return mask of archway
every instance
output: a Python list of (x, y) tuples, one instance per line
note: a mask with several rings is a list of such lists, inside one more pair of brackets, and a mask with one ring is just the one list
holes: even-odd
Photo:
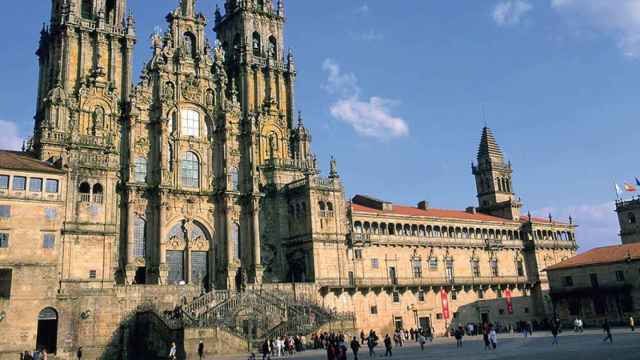
[(57, 343), (58, 321), (58, 312), (54, 309), (49, 307), (44, 309), (39, 313), (38, 318), (37, 338), (36, 345), (36, 349), (45, 349), (48, 353), (53, 354), (57, 352)]

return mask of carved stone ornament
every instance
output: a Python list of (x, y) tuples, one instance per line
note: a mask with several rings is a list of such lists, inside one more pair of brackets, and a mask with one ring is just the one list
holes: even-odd
[(192, 250), (201, 251), (207, 251), (209, 248), (209, 243), (205, 237), (200, 236), (200, 237), (193, 239), (190, 243), (190, 247)]
[(145, 259), (142, 257), (136, 257), (135, 262), (136, 266), (140, 267), (144, 267), (145, 265)]
[(184, 240), (174, 236), (170, 238), (167, 242), (167, 249), (170, 250), (184, 250), (186, 246), (186, 244)]
[(194, 76), (190, 74), (185, 80), (182, 86), (182, 94), (185, 99), (194, 102), (200, 102), (199, 96), (200, 98), (199, 80)]

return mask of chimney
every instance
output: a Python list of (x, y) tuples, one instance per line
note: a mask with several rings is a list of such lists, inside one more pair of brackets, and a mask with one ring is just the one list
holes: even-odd
[(429, 202), (425, 200), (421, 201), (417, 204), (418, 209), (425, 210), (429, 210)]
[(467, 207), (465, 211), (470, 214), (476, 214), (476, 208), (472, 206), (471, 207)]

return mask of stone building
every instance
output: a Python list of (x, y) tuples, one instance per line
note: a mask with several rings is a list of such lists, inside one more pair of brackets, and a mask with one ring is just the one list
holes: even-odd
[(627, 201), (620, 200), (616, 202), (616, 210), (618, 217), (620, 227), (620, 231), (619, 235), (623, 244), (640, 243), (640, 198), (635, 198)]
[[(549, 282), (541, 269), (576, 254), (575, 224), (520, 215), (522, 205), (513, 188), (511, 164), (506, 161), (489, 128), (483, 130), (474, 174), (479, 204), (464, 211), (432, 209), (426, 201), (414, 206), (403, 206), (360, 195), (348, 202), (334, 159), (327, 177), (321, 176), (311, 146), (311, 135), (295, 105), (296, 66), (293, 54), (284, 44), (285, 9), (282, 1), (228, 0), (214, 15), (215, 44), (208, 39), (208, 19), (196, 10), (195, 0), (182, 0), (167, 16), (167, 31), (151, 36), (151, 52), (137, 84), (133, 83), (133, 49), (136, 42), (135, 22), (124, 0), (52, 0), (50, 24), (42, 30), (38, 54), (40, 67), (34, 133), (26, 152), (0, 152), (0, 332), (17, 336), (0, 338), (0, 359), (38, 345), (67, 358), (81, 345), (90, 356), (117, 357), (142, 351), (166, 348), (165, 340), (178, 338), (187, 343), (189, 330), (234, 339), (316, 331), (326, 325), (349, 320), (353, 329), (415, 328), (430, 325), (440, 334), (453, 322), (497, 321), (506, 325), (521, 320), (542, 320), (550, 310), (545, 297)], [(181, 319), (168, 319), (163, 314), (181, 304)], [(450, 304), (448, 317), (442, 303)]]
[(585, 326), (599, 327), (606, 318), (614, 325), (627, 325), (629, 317), (640, 318), (640, 289), (638, 285), (640, 281), (640, 243), (629, 244), (597, 248), (547, 268), (548, 275), (551, 286), (551, 293), (557, 315), (565, 324), (570, 325), (578, 317), (584, 320)]

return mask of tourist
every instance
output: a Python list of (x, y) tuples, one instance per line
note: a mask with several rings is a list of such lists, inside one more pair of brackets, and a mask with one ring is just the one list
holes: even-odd
[(82, 346), (78, 347), (78, 349), (76, 353), (77, 360), (81, 360), (82, 358), (83, 353), (82, 351), (82, 347), (80, 347)]
[(48, 360), (48, 354), (45, 348), (43, 348), (41, 354), (41, 360)]
[(168, 358), (171, 360), (175, 360), (177, 359), (176, 356), (177, 350), (175, 342), (172, 342), (170, 349)]
[(483, 339), (485, 347), (485, 350), (489, 350), (491, 346), (489, 338), (490, 331), (489, 326), (486, 322), (483, 326), (482, 332), (483, 334)]
[(271, 350), (270, 341), (269, 339), (265, 339), (264, 344), (263, 342), (261, 350), (262, 352), (262, 360), (268, 360), (270, 357)]
[(461, 323), (460, 323), (458, 327), (454, 329), (454, 336), (456, 340), (457, 349), (458, 348), (462, 348), (462, 339), (464, 334), (464, 330)]
[(336, 360), (336, 352), (337, 350), (333, 342), (328, 342), (327, 347), (326, 345), (327, 356), (327, 360)]
[(354, 355), (354, 360), (358, 360), (358, 354), (360, 347), (361, 346), (356, 337), (353, 337), (353, 339), (351, 342), (350, 346)]
[(559, 331), (559, 324), (555, 322), (554, 322), (551, 327), (551, 331), (553, 338), (552, 346), (553, 345), (559, 345), (558, 339)]
[(425, 343), (426, 343), (426, 339), (422, 333), (421, 331), (419, 334), (418, 332), (417, 340), (420, 345), (422, 351), (424, 351)]
[(385, 337), (384, 341), (385, 349), (385, 357), (392, 357), (392, 349), (393, 347), (391, 339), (388, 334)]
[(603, 342), (610, 341), (608, 342), (613, 343), (613, 341), (610, 324), (609, 325), (608, 319), (605, 319), (603, 324), (602, 326), (604, 333), (605, 331), (606, 336), (603, 340)]
[(199, 343), (197, 351), (198, 353), (199, 359), (202, 360), (204, 356), (204, 344), (202, 340)]
[(635, 332), (635, 321), (633, 317), (630, 317), (629, 320), (629, 325), (632, 332)]
[(492, 326), (490, 326), (489, 338), (491, 345), (492, 349), (495, 350), (497, 346), (497, 336), (496, 329)]
[(364, 331), (362, 330), (360, 334), (361, 345), (365, 345), (366, 337)]
[(32, 359), (35, 360), (41, 360), (41, 355), (39, 350), (35, 350), (32, 355)]
[(21, 356), (22, 359), (27, 360), (32, 360), (33, 358), (31, 354), (30, 355), (29, 351), (24, 351), (24, 352)]
[(369, 350), (369, 358), (375, 358), (376, 354), (375, 353), (375, 348), (377, 345), (377, 337), (373, 331), (372, 331), (369, 336), (367, 341), (367, 345)]

